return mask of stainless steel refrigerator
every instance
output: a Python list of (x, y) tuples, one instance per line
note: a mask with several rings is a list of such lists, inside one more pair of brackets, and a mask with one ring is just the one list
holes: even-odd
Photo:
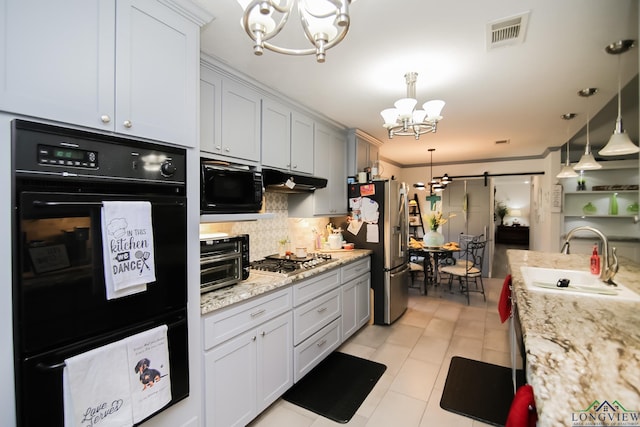
[(408, 260), (408, 190), (406, 184), (395, 180), (385, 180), (362, 184), (348, 184), (349, 207), (351, 222), (342, 224), (344, 240), (355, 243), (356, 248), (372, 249), (371, 287), (373, 291), (373, 316), (375, 324), (391, 324), (405, 312), (408, 302), (409, 271)]

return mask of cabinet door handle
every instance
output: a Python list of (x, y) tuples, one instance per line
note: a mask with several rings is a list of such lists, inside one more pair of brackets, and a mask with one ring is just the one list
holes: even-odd
[(227, 147), (223, 150), (226, 152), (230, 152), (231, 151), (229, 147)]
[(266, 310), (264, 309), (262, 309), (252, 313), (249, 315), (252, 317), (256, 317), (263, 314)]
[(215, 149), (219, 151), (220, 150), (223, 148), (219, 145), (217, 145), (216, 144)]
[(319, 313), (322, 313), (328, 309), (325, 307), (324, 307), (317, 309), (318, 314)]
[(256, 341), (256, 338), (258, 337), (254, 336), (252, 337), (252, 341)]
[(111, 119), (109, 115), (102, 115), (101, 117), (101, 121), (106, 124), (109, 123), (110, 123)]
[(326, 342), (326, 339), (323, 339), (323, 340), (317, 343), (318, 348), (319, 347), (323, 346)]
[(125, 120), (123, 123), (124, 127), (127, 128), (131, 128), (132, 126), (132, 122), (129, 120)]
[(261, 333), (261, 337), (262, 335), (264, 337), (266, 334), (265, 330), (264, 332), (263, 330)]

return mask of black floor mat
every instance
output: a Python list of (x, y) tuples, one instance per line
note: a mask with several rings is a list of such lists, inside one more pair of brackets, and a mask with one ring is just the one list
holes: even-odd
[[(443, 409), (487, 423), (498, 426), (504, 426), (506, 421), (514, 394), (513, 389), (511, 368), (509, 368), (456, 356), (452, 358), (440, 404)], [(517, 387), (525, 383), (523, 370), (518, 370), (516, 376)]]
[(375, 385), (386, 369), (385, 365), (340, 352), (333, 352), (317, 366), (283, 395), (284, 399), (288, 401), (339, 423), (347, 423), (352, 417)]

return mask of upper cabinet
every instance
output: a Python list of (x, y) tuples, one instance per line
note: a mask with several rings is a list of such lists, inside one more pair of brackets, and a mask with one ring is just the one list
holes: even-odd
[(347, 158), (347, 171), (349, 176), (356, 176), (358, 172), (364, 171), (366, 167), (371, 167), (374, 161), (378, 160), (379, 146), (382, 145), (382, 142), (363, 132), (357, 129), (349, 129), (348, 133)]
[(311, 118), (303, 114), (293, 111), (291, 121), (291, 169), (294, 171), (312, 174), (314, 171), (314, 157), (310, 154), (314, 152), (314, 123)]
[(206, 67), (202, 67), (201, 71), (200, 94), (200, 127), (201, 131), (200, 150), (204, 153), (219, 155), (252, 162), (260, 162), (260, 128), (261, 98), (259, 94), (248, 87), (227, 78)]
[(328, 183), (326, 188), (315, 190), (314, 195), (302, 194), (293, 194), (289, 196), (289, 215), (295, 217), (322, 216), (335, 216), (347, 213), (347, 189), (346, 178), (347, 174), (346, 149), (346, 136), (338, 130), (316, 123), (314, 131), (314, 175), (328, 179)]
[(5, 30), (0, 35), (0, 110), (94, 128), (190, 146), (195, 145), (193, 130), (197, 113), (196, 95), (199, 49), (199, 26), (156, 0), (69, 0), (64, 2), (7, 0), (0, 10), (0, 20)]
[(290, 155), (291, 137), (291, 111), (283, 105), (274, 101), (266, 99), (262, 101), (262, 162), (263, 166), (269, 166), (282, 169), (291, 169)]
[(312, 156), (314, 144), (314, 123), (312, 119), (281, 104), (272, 100), (264, 99), (262, 105), (262, 166), (268, 166), (300, 173), (312, 174), (314, 165)]

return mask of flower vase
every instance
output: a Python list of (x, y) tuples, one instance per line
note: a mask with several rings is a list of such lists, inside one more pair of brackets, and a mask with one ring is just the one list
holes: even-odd
[(444, 243), (444, 236), (436, 230), (431, 230), (423, 236), (424, 247), (441, 247)]

